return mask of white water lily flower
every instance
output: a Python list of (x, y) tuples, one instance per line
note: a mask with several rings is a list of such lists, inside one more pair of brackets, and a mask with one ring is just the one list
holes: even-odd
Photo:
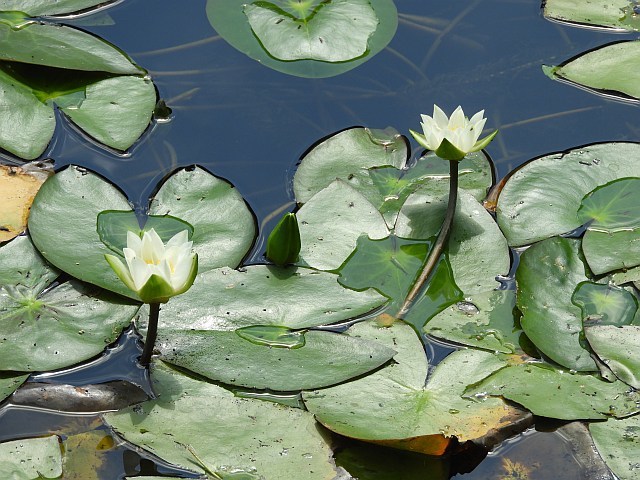
[(105, 258), (118, 276), (130, 289), (137, 293), (141, 300), (146, 303), (165, 303), (171, 297), (184, 292), (189, 289), (193, 282), (197, 273), (197, 256), (192, 250), (192, 242), (188, 240), (188, 233), (186, 229), (173, 236), (165, 245), (153, 228), (144, 232), (142, 238), (129, 230), (127, 234), (127, 247), (123, 249), (126, 265), (117, 256), (106, 254)]
[(481, 140), (478, 140), (485, 125), (484, 110), (479, 111), (469, 119), (465, 117), (462, 107), (458, 106), (449, 118), (438, 106), (434, 105), (433, 116), (421, 115), (422, 121), (423, 135), (411, 130), (412, 135), (420, 145), (435, 152), (441, 158), (458, 161), (463, 159), (467, 153), (478, 151), (487, 146), (497, 134), (497, 130)]

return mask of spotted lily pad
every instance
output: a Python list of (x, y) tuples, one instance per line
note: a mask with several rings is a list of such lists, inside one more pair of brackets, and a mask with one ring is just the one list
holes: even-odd
[(605, 325), (599, 325), (585, 328), (585, 335), (591, 347), (606, 366), (610, 368), (619, 379), (637, 389), (640, 388), (640, 363), (637, 353), (640, 346), (640, 327), (628, 325), (623, 326)]
[(63, 15), (87, 10), (99, 6), (103, 7), (107, 3), (115, 3), (116, 0), (109, 0), (105, 2), (105, 0), (59, 0), (52, 2), (49, 0), (3, 0), (0, 3), (0, 9), (4, 11), (17, 11), (25, 13), (33, 17), (40, 16)]
[(58, 437), (54, 435), (40, 438), (24, 439), (0, 443), (0, 469), (5, 477), (14, 480), (32, 480), (61, 478), (62, 474), (62, 454)]
[(628, 0), (598, 0), (586, 2), (581, 0), (546, 0), (543, 5), (545, 17), (553, 20), (565, 22), (580, 26), (601, 27), (618, 31), (632, 30), (636, 31), (640, 30), (640, 20), (634, 10), (634, 4)]
[(594, 422), (589, 424), (589, 430), (598, 451), (603, 459), (619, 480), (637, 480), (639, 467), (638, 460), (640, 453), (640, 416), (637, 415), (622, 419), (610, 419), (605, 422)]
[(0, 402), (1, 402), (8, 397), (24, 383), (28, 377), (28, 374), (0, 373)]

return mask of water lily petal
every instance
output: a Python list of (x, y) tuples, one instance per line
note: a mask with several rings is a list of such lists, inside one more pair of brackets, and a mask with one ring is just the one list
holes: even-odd
[(458, 129), (465, 128), (468, 122), (460, 105), (454, 111), (451, 116), (448, 123), (448, 130), (454, 130)]
[(433, 118), (437, 126), (442, 129), (446, 129), (448, 127), (449, 119), (441, 108), (434, 104)]
[(129, 270), (135, 286), (134, 290), (139, 291), (145, 284), (148, 280), (152, 273), (150, 266), (146, 262), (139, 258), (134, 258), (129, 266)]
[(105, 254), (105, 258), (118, 277), (124, 282), (127, 287), (135, 291), (136, 290), (135, 283), (132, 278), (130, 274), (129, 270), (120, 259), (114, 255), (109, 254)]

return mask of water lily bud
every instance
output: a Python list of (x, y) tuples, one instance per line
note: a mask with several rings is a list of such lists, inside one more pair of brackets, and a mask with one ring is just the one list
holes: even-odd
[(423, 135), (411, 130), (412, 135), (420, 145), (435, 152), (437, 156), (446, 160), (459, 161), (463, 159), (467, 153), (478, 151), (486, 147), (493, 139), (497, 133), (497, 130), (483, 139), (478, 140), (485, 125), (484, 110), (479, 111), (469, 119), (465, 117), (462, 109), (459, 105), (449, 118), (438, 106), (434, 105), (433, 117), (426, 115), (421, 115), (422, 121)]
[(297, 262), (301, 246), (300, 233), (295, 213), (286, 213), (268, 237), (266, 255), (269, 260), (279, 266), (283, 266)]
[(127, 247), (123, 249), (123, 254), (126, 261), (126, 266), (117, 256), (105, 254), (105, 258), (120, 279), (146, 303), (165, 303), (171, 297), (182, 293), (189, 289), (194, 282), (197, 271), (197, 255), (192, 250), (192, 242), (188, 240), (188, 231), (184, 230), (173, 236), (165, 245), (154, 229), (143, 232), (142, 238), (129, 230), (127, 234)]

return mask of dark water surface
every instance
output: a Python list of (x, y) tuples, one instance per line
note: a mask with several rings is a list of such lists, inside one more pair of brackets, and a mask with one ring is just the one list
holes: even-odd
[[(272, 212), (292, 207), (291, 181), (297, 160), (313, 143), (339, 130), (356, 125), (378, 128), (390, 126), (407, 135), (409, 128), (419, 129), (419, 114), (431, 112), (435, 102), (449, 113), (460, 103), (469, 115), (483, 108), (486, 112), (488, 129), (500, 128), (500, 134), (487, 150), (496, 164), (499, 179), (530, 158), (595, 142), (621, 140), (638, 141), (640, 134), (636, 105), (613, 101), (548, 79), (541, 71), (541, 64), (555, 65), (580, 53), (612, 41), (635, 36), (615, 35), (551, 23), (542, 18), (539, 3), (531, 0), (468, 0), (464, 1), (396, 0), (401, 19), (395, 38), (380, 54), (350, 72), (328, 79), (294, 78), (267, 68), (239, 52), (217, 36), (207, 20), (204, 0), (126, 0), (100, 14), (67, 22), (86, 28), (123, 49), (153, 77), (161, 96), (174, 111), (170, 122), (154, 125), (127, 156), (119, 156), (87, 141), (65, 122), (59, 122), (55, 139), (46, 154), (60, 168), (69, 164), (82, 165), (107, 177), (121, 188), (141, 212), (159, 181), (177, 167), (196, 163), (236, 185), (255, 213), (264, 233), (273, 227)], [(509, 459), (529, 465), (532, 478), (585, 479), (568, 443), (559, 433), (530, 432), (506, 443), (464, 478), (507, 478)], [(64, 431), (70, 433), (95, 429), (95, 415), (72, 417), (13, 406), (0, 411), (0, 440)], [(103, 479), (165, 472), (123, 445), (104, 454)], [(443, 462), (385, 450), (386, 463), (401, 465), (389, 479), (430, 479), (429, 469), (450, 468)], [(122, 364), (131, 365), (131, 343), (127, 351), (89, 373), (74, 373), (77, 384), (103, 381)], [(454, 467), (452, 474), (475, 466)], [(369, 469), (376, 470), (373, 455)], [(366, 468), (359, 478), (367, 480)], [(262, 252), (258, 246), (254, 259)], [(363, 458), (374, 450), (365, 450)]]

